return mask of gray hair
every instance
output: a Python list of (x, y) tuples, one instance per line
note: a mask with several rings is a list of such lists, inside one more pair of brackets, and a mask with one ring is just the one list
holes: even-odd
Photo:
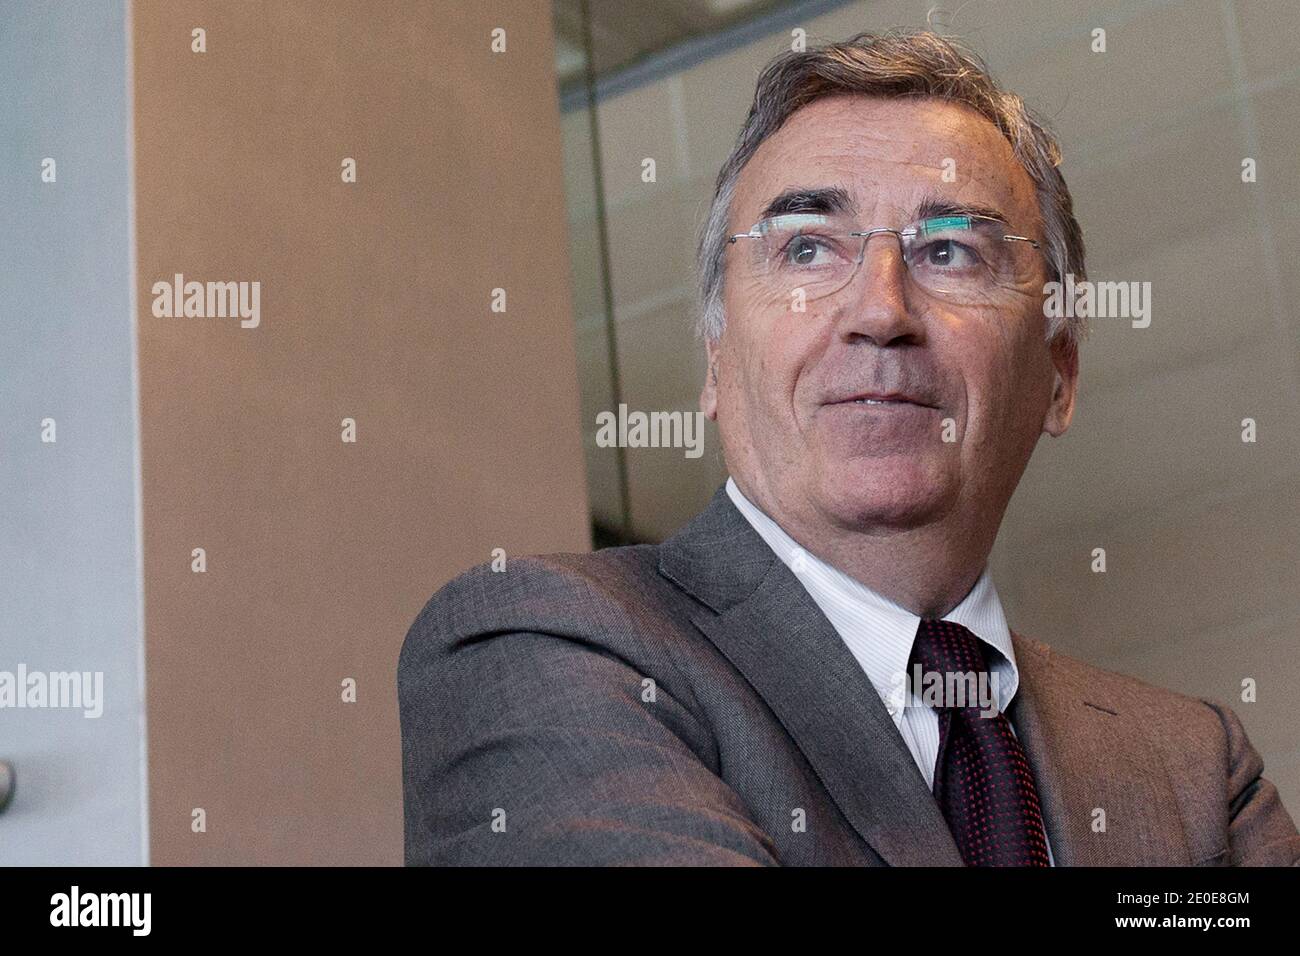
[[(723, 307), (723, 261), (732, 201), (739, 174), (764, 140), (775, 133), (796, 110), (818, 99), (838, 94), (858, 94), (888, 98), (913, 96), (938, 98), (970, 107), (993, 123), (1006, 139), (1033, 183), (1044, 228), (1046, 253), (1058, 282), (1068, 273), (1080, 281), (1086, 279), (1082, 231), (1074, 215), (1072, 199), (1060, 171), (1061, 153), (1057, 140), (1031, 114), (1020, 97), (997, 87), (980, 58), (952, 41), (929, 31), (893, 31), (883, 34), (861, 33), (847, 40), (797, 52), (784, 52), (768, 63), (759, 76), (752, 105), (732, 151), (719, 172), (709, 213), (700, 235), (697, 251), (700, 303), (698, 332), (704, 339), (717, 340), (726, 324)], [(1048, 341), (1062, 334), (1073, 349), (1086, 331), (1081, 316), (1049, 320)]]

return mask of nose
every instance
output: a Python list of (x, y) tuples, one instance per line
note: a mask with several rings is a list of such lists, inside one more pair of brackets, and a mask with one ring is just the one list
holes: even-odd
[(902, 344), (919, 344), (923, 337), (923, 326), (909, 308), (909, 278), (899, 238), (894, 232), (882, 230), (867, 237), (863, 254), (863, 259), (849, 285), (841, 294), (841, 314), (839, 320), (839, 332), (846, 342), (866, 340), (879, 347)]

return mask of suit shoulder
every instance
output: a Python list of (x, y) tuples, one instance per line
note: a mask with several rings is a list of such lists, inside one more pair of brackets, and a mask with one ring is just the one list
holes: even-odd
[(1054, 668), (1066, 679), (1077, 686), (1089, 688), (1097, 698), (1111, 700), (1127, 712), (1138, 715), (1151, 726), (1177, 731), (1179, 736), (1223, 732), (1226, 712), (1231, 712), (1227, 705), (1219, 701), (1175, 691), (1124, 673), (1104, 668), (1060, 652), (1042, 643), (1021, 637), (1022, 641), (1031, 646), (1035, 652), (1049, 654)]
[(434, 593), (415, 618), (402, 647), (402, 661), (431, 641), (450, 644), (484, 634), (517, 631), (538, 631), (576, 638), (627, 626), (634, 619), (652, 612), (668, 583), (657, 573), (657, 545), (637, 545), (584, 553), (562, 553), (505, 559), (502, 567), (486, 562), (462, 572)]

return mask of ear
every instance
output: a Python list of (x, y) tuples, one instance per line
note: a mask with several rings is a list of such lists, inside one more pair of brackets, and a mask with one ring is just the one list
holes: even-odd
[(705, 372), (705, 381), (700, 396), (700, 408), (708, 419), (716, 421), (717, 417), (717, 391), (718, 375), (717, 368), (720, 357), (720, 352), (717, 339), (709, 339), (706, 343), (706, 354), (707, 366)]
[(1043, 431), (1053, 437), (1058, 437), (1066, 432), (1072, 420), (1077, 392), (1079, 369), (1079, 360), (1077, 344), (1069, 342), (1065, 336), (1058, 336), (1051, 346), (1051, 357), (1055, 371), (1053, 392), (1044, 421)]

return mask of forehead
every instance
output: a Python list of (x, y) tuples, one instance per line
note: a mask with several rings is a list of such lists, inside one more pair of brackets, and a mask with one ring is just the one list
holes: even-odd
[(889, 99), (854, 95), (826, 97), (796, 111), (777, 132), (762, 143), (740, 174), (733, 203), (733, 227), (748, 228), (774, 196), (792, 188), (843, 187), (856, 204), (863, 219), (911, 217), (923, 199), (937, 197), (1000, 210), (1008, 221), (1025, 229), (1039, 221), (1033, 183), (1012, 152), (1010, 144), (990, 121), (968, 107), (932, 98)]

